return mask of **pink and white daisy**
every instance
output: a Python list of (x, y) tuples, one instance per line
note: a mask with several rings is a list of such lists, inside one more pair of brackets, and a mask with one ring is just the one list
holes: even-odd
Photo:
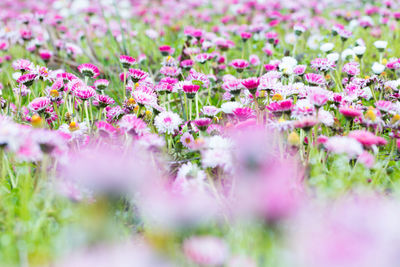
[(18, 70), (22, 72), (28, 72), (34, 69), (34, 64), (28, 60), (24, 59), (18, 59), (12, 63), (12, 68), (13, 66), (14, 70)]
[(327, 82), (326, 81), (323, 75), (312, 73), (306, 73), (304, 77), (307, 82), (312, 85), (323, 85)]
[(139, 69), (129, 69), (128, 75), (134, 83), (136, 83), (142, 80), (143, 80), (148, 77), (148, 73), (145, 72)]
[(18, 83), (22, 85), (25, 85), (26, 87), (30, 87), (36, 79), (37, 75), (32, 73), (28, 73), (20, 76), (17, 80)]
[(157, 115), (154, 120), (154, 124), (156, 127), (159, 133), (163, 134), (164, 133), (168, 134), (172, 134), (180, 128), (178, 127), (182, 124), (182, 120), (179, 116), (179, 115), (170, 111), (164, 111)]
[(75, 96), (82, 100), (87, 100), (95, 96), (96, 94), (96, 93), (95, 89), (90, 86), (82, 85), (84, 86), (77, 86), (74, 91)]
[(47, 97), (39, 97), (32, 100), (29, 105), (29, 109), (33, 111), (34, 112), (41, 112), (45, 110), (51, 103), (50, 99)]
[(211, 236), (199, 236), (197, 237), (192, 237), (184, 241), (183, 249), (185, 256), (196, 264), (208, 266), (221, 266), (225, 263), (228, 258), (229, 253), (228, 248), (224, 241), (218, 238)]
[(95, 86), (96, 90), (101, 91), (105, 90), (108, 86), (109, 85), (109, 81), (105, 79), (99, 79), (94, 82), (94, 88)]
[(141, 136), (149, 132), (149, 128), (148, 128), (146, 123), (135, 115), (131, 114), (127, 114), (122, 117), (118, 123), (118, 126), (124, 131), (129, 134), (133, 136)]
[(230, 67), (231, 66), (236, 69), (237, 72), (243, 72), (243, 70), (249, 66), (249, 65), (248, 61), (241, 59), (236, 59), (234, 60), (230, 63)]
[(78, 66), (78, 71), (86, 77), (93, 78), (99, 77), (98, 76), (100, 75), (100, 71), (97, 66), (94, 65), (90, 63), (85, 63)]
[(128, 69), (132, 67), (135, 63), (136, 65), (136, 59), (130, 56), (126, 55), (120, 55), (119, 60), (122, 65), (124, 69)]

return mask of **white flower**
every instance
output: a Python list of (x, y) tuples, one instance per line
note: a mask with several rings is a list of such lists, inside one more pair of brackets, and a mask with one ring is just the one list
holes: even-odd
[(290, 34), (286, 34), (285, 37), (285, 42), (288, 44), (294, 45), (297, 41), (296, 35), (293, 33), (288, 33)]
[(345, 136), (336, 136), (329, 138), (327, 142), (325, 144), (326, 149), (331, 152), (337, 154), (345, 154), (351, 158), (353, 158), (361, 154), (363, 151), (362, 145), (356, 140), (352, 138)]
[(326, 53), (327, 52), (331, 51), (334, 47), (334, 44), (332, 43), (325, 43), (320, 46), (320, 50)]
[(283, 59), (282, 57), (281, 63), (279, 65), (279, 70), (282, 71), (287, 74), (290, 75), (293, 73), (293, 69), (297, 64), (297, 60), (295, 58), (291, 57), (284, 57)]
[(239, 102), (226, 102), (221, 105), (221, 110), (226, 114), (233, 114), (233, 110), (239, 107), (243, 107), (242, 106)]
[(382, 50), (386, 49), (388, 43), (387, 41), (377, 40), (379, 41), (375, 41), (374, 44), (374, 45), (377, 49)]
[(322, 39), (322, 36), (315, 34), (311, 36), (310, 36), (307, 41), (307, 44), (310, 49), (315, 50), (319, 48), (319, 44)]
[(179, 116), (179, 115), (170, 111), (164, 111), (157, 115), (154, 120), (154, 123), (159, 133), (164, 133), (171, 134), (178, 130), (182, 122), (182, 120)]
[(385, 66), (379, 63), (375, 62), (372, 67), (372, 71), (377, 75), (381, 74), (384, 71), (385, 67)]
[(353, 59), (355, 56), (355, 54), (353, 50), (348, 48), (344, 50), (341, 55), (342, 60), (347, 60), (349, 58)]
[(175, 189), (180, 189), (183, 193), (197, 191), (203, 191), (206, 185), (205, 181), (206, 177), (206, 175), (204, 171), (199, 168), (196, 164), (192, 164), (191, 162), (184, 164), (179, 168), (176, 179), (174, 183), (174, 187), (179, 187)]
[(320, 109), (318, 112), (318, 120), (325, 125), (330, 127), (331, 126), (332, 126), (334, 122), (334, 118), (332, 114), (330, 112), (323, 109)]
[(362, 56), (365, 52), (366, 51), (366, 47), (364, 46), (357, 46), (353, 48), (354, 53), (358, 56)]
[(232, 170), (232, 160), (233, 162), (232, 153), (232, 143), (229, 139), (218, 136), (212, 136), (206, 140), (206, 148), (201, 152), (202, 158), (202, 166), (205, 168), (210, 168), (221, 167), (224, 171), (228, 172), (228, 171)]
[(331, 53), (327, 55), (328, 60), (335, 62), (337, 62), (339, 58), (339, 54), (337, 53)]
[(16, 80), (22, 75), (20, 72), (15, 72), (12, 74), (12, 78)]

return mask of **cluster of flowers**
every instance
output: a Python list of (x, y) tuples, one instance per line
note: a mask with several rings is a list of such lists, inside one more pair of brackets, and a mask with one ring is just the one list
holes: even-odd
[[(203, 266), (263, 266), (268, 264), (249, 250), (254, 244), (243, 237), (251, 232), (240, 227), (249, 224), (264, 239), (258, 244), (279, 243), (273, 251), (267, 246), (270, 266), (278, 256), (281, 266), (395, 266), (400, 245), (397, 235), (400, 218), (396, 213), (399, 203), (395, 196), (369, 192), (376, 189), (396, 190), (395, 181), (385, 181), (387, 174), (395, 180), (400, 146), (400, 56), (394, 44), (398, 39), (399, 3), (392, 1), (354, 1), (353, 5), (344, 1), (250, 1), (163, 1), (156, 7), (152, 1), (121, 1), (115, 12), (107, 13), (102, 2), (64, 5), (64, 1), (45, 1), (37, 6), (26, 5), (22, 9), (12, 1), (5, 1), (4, 9), (11, 12), (1, 13), (0, 50), (1, 78), (0, 111), (0, 172), (7, 182), (4, 186), (9, 193), (21, 186), (17, 173), (33, 172), (35, 179), (33, 193), (41, 186), (70, 202), (95, 205), (98, 210), (105, 209), (104, 202), (114, 205), (117, 198), (123, 207), (112, 206), (112, 212), (126, 214), (132, 240), (117, 244), (90, 248), (88, 252), (78, 251), (64, 260), (55, 260), (55, 266), (124, 266), (128, 262), (136, 262), (138, 266), (174, 266), (194, 263)], [(331, 207), (324, 197), (336, 189), (347, 194)], [(106, 219), (94, 216), (92, 224), (102, 225)], [(195, 27), (186, 25), (194, 18), (201, 22)], [(133, 28), (132, 17), (141, 27)], [(354, 193), (359, 187), (368, 192)], [(345, 3), (349, 8), (339, 8)]]

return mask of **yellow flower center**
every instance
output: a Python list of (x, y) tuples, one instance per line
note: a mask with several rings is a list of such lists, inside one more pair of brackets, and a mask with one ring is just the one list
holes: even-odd
[(376, 115), (373, 110), (369, 109), (370, 110), (367, 110), (365, 114), (365, 118), (371, 120), (371, 121), (375, 121), (376, 119)]
[(59, 96), (59, 92), (56, 90), (54, 89), (50, 91), (50, 96), (53, 97), (58, 97)]
[(395, 123), (399, 121), (400, 119), (400, 115), (399, 114), (395, 114), (392, 118), (392, 123)]
[(129, 98), (128, 101), (129, 104), (134, 105), (136, 103), (134, 99), (133, 98)]
[(34, 127), (40, 127), (42, 125), (43, 121), (43, 119), (38, 115), (36, 114), (32, 116), (31, 119), (31, 125)]
[(290, 133), (288, 137), (288, 143), (293, 146), (296, 146), (300, 144), (300, 138), (298, 134), (294, 131)]
[(278, 101), (283, 100), (283, 99), (282, 95), (278, 94), (274, 94), (274, 96), (272, 98), (273, 101)]
[(69, 130), (71, 131), (75, 131), (79, 129), (79, 125), (74, 121), (72, 121), (69, 125)]

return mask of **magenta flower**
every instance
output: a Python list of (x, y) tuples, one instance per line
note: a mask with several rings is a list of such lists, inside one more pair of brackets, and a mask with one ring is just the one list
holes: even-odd
[(326, 82), (324, 76), (323, 76), (319, 74), (311, 73), (306, 73), (304, 77), (306, 81), (310, 84), (315, 85), (324, 85)]
[(144, 121), (132, 114), (127, 114), (122, 117), (118, 123), (118, 126), (124, 131), (129, 134), (133, 136), (141, 136), (149, 132), (149, 129)]
[(87, 100), (95, 96), (96, 94), (96, 93), (95, 89), (89, 86), (82, 85), (84, 86), (79, 86), (75, 88), (74, 92), (75, 96), (82, 100)]
[(39, 97), (32, 100), (29, 105), (29, 109), (35, 112), (43, 112), (51, 103), (50, 99), (47, 97)]
[(207, 118), (200, 118), (193, 121), (193, 122), (199, 130), (204, 131), (206, 131), (209, 125), (211, 124), (212, 120), (213, 119)]
[(18, 59), (12, 63), (12, 68), (13, 66), (14, 70), (18, 70), (22, 72), (28, 72), (34, 69), (34, 64), (28, 60), (24, 59)]
[(86, 77), (91, 78), (95, 78), (99, 76), (100, 75), (100, 71), (97, 66), (94, 65), (90, 63), (85, 63), (78, 66), (78, 71)]
[(195, 94), (197, 93), (200, 88), (200, 86), (198, 85), (190, 84), (186, 84), (182, 86), (183, 91), (186, 93), (188, 98), (194, 98)]
[(99, 79), (94, 82), (94, 86), (96, 89), (96, 90), (100, 91), (104, 90), (108, 87), (109, 83), (109, 81), (105, 79)]
[(360, 74), (360, 72), (359, 63), (355, 62), (349, 62), (351, 63), (346, 63), (343, 67), (342, 71), (346, 73), (349, 76), (356, 76)]
[(260, 83), (260, 79), (255, 77), (252, 77), (245, 79), (241, 81), (242, 85), (247, 89), (254, 95), (256, 92)]
[(241, 59), (237, 59), (233, 60), (230, 64), (230, 66), (231, 66), (237, 70), (238, 72), (242, 72), (243, 70), (249, 66), (249, 65), (248, 61)]
[(130, 56), (126, 55), (120, 55), (119, 60), (123, 67), (123, 68), (128, 69), (133, 66), (136, 62), (136, 59)]
[(251, 108), (247, 107), (238, 107), (233, 110), (233, 114), (241, 121), (244, 121), (250, 118), (253, 114), (253, 110)]
[(362, 115), (362, 111), (351, 106), (344, 106), (339, 108), (339, 112), (345, 116), (347, 118), (353, 118), (360, 117)]
[(20, 76), (17, 80), (17, 82), (26, 86), (27, 87), (31, 86), (38, 75), (32, 73), (28, 73)]
[(148, 73), (145, 72), (139, 69), (129, 69), (128, 77), (130, 77), (133, 82), (136, 83), (148, 77)]
[(383, 137), (377, 136), (374, 134), (365, 130), (354, 130), (356, 131), (351, 131), (348, 136), (355, 139), (359, 142), (365, 147), (370, 147), (374, 145), (380, 146), (381, 145), (385, 145), (388, 143), (387, 142)]

